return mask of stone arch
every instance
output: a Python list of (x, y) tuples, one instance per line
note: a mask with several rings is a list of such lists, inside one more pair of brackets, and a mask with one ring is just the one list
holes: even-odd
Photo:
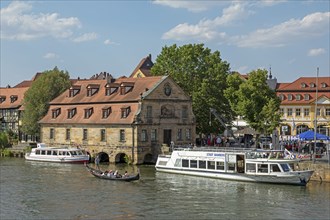
[(107, 153), (103, 152), (100, 152), (96, 155), (99, 155), (100, 161), (100, 163), (107, 162), (109, 162), (109, 156)]
[(151, 153), (147, 153), (144, 157), (143, 162), (145, 164), (155, 164), (155, 162), (153, 158), (153, 155)]
[(283, 135), (291, 135), (292, 129), (291, 130), (291, 125), (287, 124), (281, 124), (280, 129), (280, 134)]
[(302, 124), (298, 124), (300, 125), (297, 125), (296, 131), (297, 129), (297, 134), (299, 134), (309, 130), (309, 129), (308, 125)]
[(115, 163), (127, 163), (126, 159), (125, 158), (127, 155), (124, 153), (118, 153), (117, 155), (116, 153), (115, 159)]

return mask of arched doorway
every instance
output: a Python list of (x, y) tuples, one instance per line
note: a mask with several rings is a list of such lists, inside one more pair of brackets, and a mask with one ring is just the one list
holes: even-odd
[(96, 155), (99, 155), (100, 161), (100, 163), (105, 163), (105, 162), (109, 163), (109, 155), (107, 153), (103, 152), (100, 152)]
[(309, 130), (309, 127), (307, 125), (301, 124), (303, 125), (298, 125), (297, 128), (297, 134), (299, 134)]
[(153, 159), (153, 155), (149, 153), (145, 155), (144, 158), (143, 163), (146, 164), (155, 164), (155, 161)]
[(127, 163), (127, 155), (124, 153), (120, 153), (116, 155), (115, 159), (115, 163)]

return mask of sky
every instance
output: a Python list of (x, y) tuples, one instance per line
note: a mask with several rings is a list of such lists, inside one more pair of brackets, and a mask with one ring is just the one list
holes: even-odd
[(108, 72), (114, 77), (129, 76), (142, 59), (151, 54), (154, 63), (164, 47), (174, 45), (181, 46), (187, 44), (202, 44), (212, 52), (219, 51), (222, 59), (230, 64), (230, 69), (245, 74), (257, 69), (271, 70), (273, 76), (280, 82), (292, 82), (301, 77), (330, 76), (329, 52), (330, 12), (330, 0), (308, 1), (289, 0), (285, 1), (274, 0), (246, 1), (175, 1), (160, 0), (148, 1), (94, 1), (90, 0), (18, 1), (1, 0), (1, 21), (0, 36), (1, 40), (0, 87), (13, 86), (24, 80), (31, 80), (36, 73), (51, 70), (56, 66), (61, 70), (68, 71), (71, 78), (88, 78), (100, 72)]

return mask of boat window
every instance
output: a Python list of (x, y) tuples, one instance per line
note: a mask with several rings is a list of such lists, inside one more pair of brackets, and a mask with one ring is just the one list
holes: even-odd
[(77, 155), (77, 153), (78, 152), (74, 151), (69, 152), (73, 155)]
[(182, 162), (182, 167), (189, 167), (189, 160), (185, 159), (183, 159)]
[(41, 155), (46, 155), (46, 151), (44, 150), (42, 150), (41, 153)]
[(216, 169), (219, 170), (224, 170), (224, 162), (216, 162)]
[(59, 155), (63, 155), (63, 152), (61, 151), (59, 151)]
[(281, 172), (281, 171), (278, 165), (276, 164), (271, 164), (270, 167), (271, 165), (271, 170), (269, 171), (274, 172)]
[(57, 155), (57, 151), (53, 151), (53, 155)]
[(40, 155), (40, 150), (36, 150), (35, 154)]
[(199, 168), (202, 169), (206, 169), (206, 161), (202, 160), (200, 160), (199, 163)]
[(207, 164), (207, 168), (210, 169), (215, 169), (215, 161), (208, 161)]
[(235, 169), (236, 165), (235, 163), (228, 163), (228, 170), (233, 171), (237, 170)]
[(258, 172), (263, 173), (268, 173), (268, 164), (258, 164)]
[(181, 159), (176, 159), (174, 166), (177, 167), (181, 167)]
[(81, 151), (77, 151), (77, 155), (83, 155), (83, 152)]
[(190, 160), (190, 168), (197, 168), (197, 160)]
[(246, 163), (246, 171), (248, 172), (255, 173), (256, 171), (256, 164), (252, 163)]
[(165, 166), (166, 166), (167, 162), (168, 161), (160, 161), (159, 160), (158, 165)]
[(66, 154), (68, 156), (70, 156), (71, 155), (69, 151), (67, 151)]
[(280, 164), (284, 172), (289, 172), (290, 170), (290, 168), (288, 164)]
[(51, 155), (52, 151), (48, 150), (50, 151), (47, 151), (47, 155)]

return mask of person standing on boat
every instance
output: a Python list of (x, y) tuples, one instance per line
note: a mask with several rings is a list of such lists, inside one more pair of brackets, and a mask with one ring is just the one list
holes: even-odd
[(96, 165), (99, 170), (100, 168), (99, 169), (100, 158), (98, 153), (95, 159), (95, 165)]

